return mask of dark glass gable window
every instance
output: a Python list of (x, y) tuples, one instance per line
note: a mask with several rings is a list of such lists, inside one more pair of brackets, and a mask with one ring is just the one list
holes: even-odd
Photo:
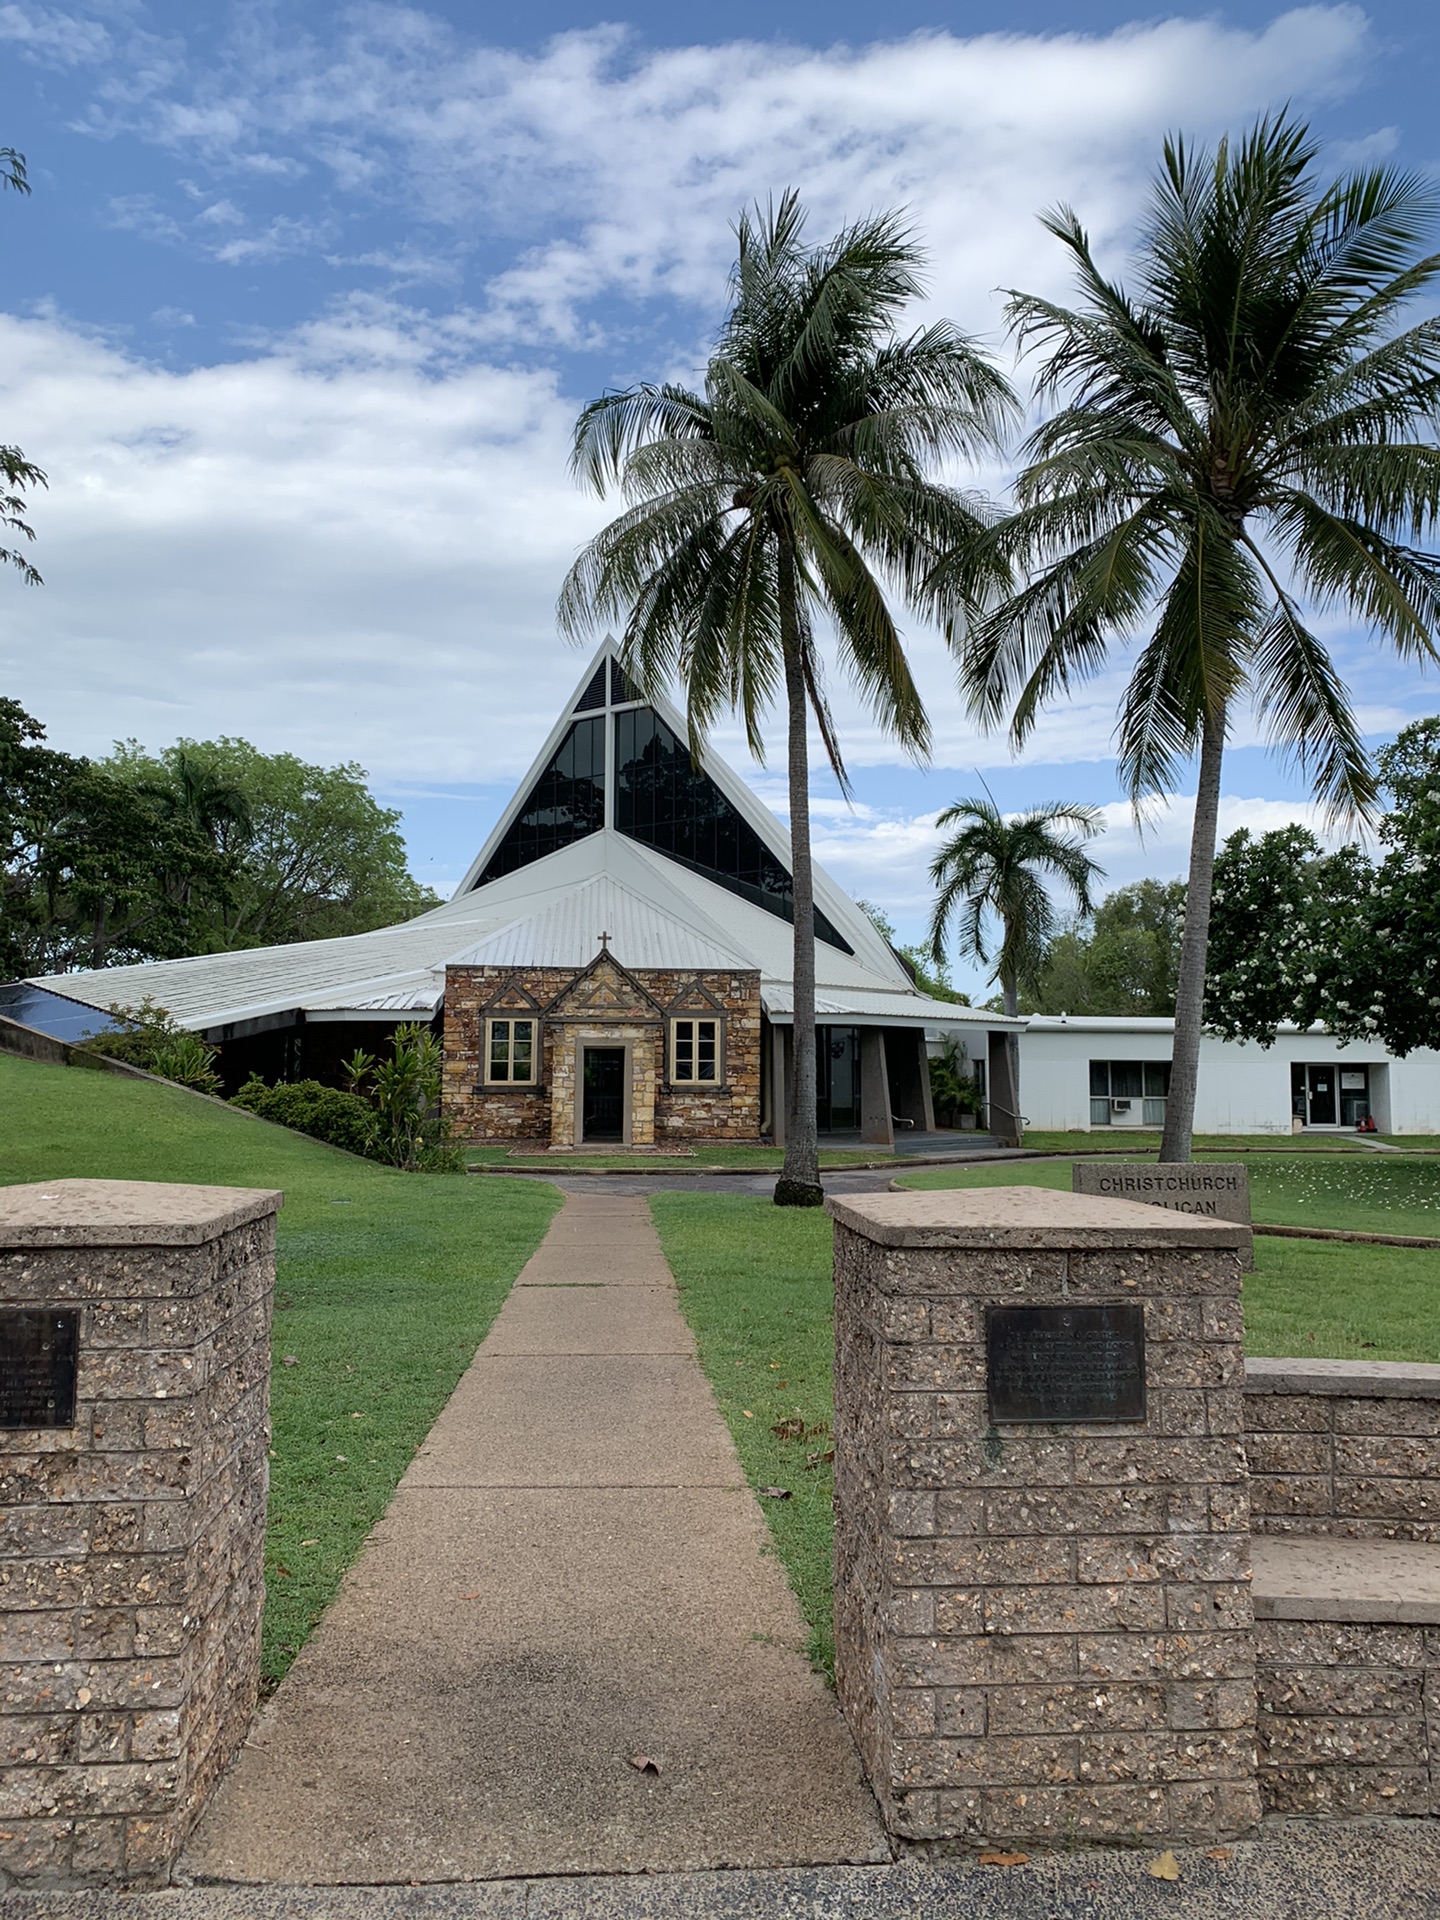
[(640, 693), (618, 663), (612, 660), (610, 667), (610, 698), (613, 705), (640, 701)]
[[(789, 872), (708, 776), (692, 766), (689, 750), (651, 709), (641, 708), (615, 714), (615, 825), (618, 830), (650, 846), (782, 918), (793, 920), (792, 882)], [(826, 917), (815, 911), (816, 936), (847, 953), (853, 950)]]
[(606, 705), (606, 688), (605, 665), (603, 660), (597, 667), (580, 698), (576, 703), (576, 711), (581, 711), (602, 708)]
[(482, 885), (602, 829), (604, 824), (605, 718), (603, 714), (575, 722), (532, 788), (518, 817), (513, 821), (477, 884)]

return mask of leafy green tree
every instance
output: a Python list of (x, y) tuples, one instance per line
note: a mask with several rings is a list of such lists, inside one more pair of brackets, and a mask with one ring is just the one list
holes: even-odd
[(104, 768), (45, 746), (44, 729), (15, 702), (0, 699), (0, 954), (6, 977), (60, 973), (77, 968), (179, 956), (190, 951), (195, 907), (222, 908), (232, 864), (183, 818), (166, 814), (151, 797), (110, 776)]
[(1251, 1040), (1268, 1047), (1283, 1024), (1308, 1027), (1317, 1021), (1344, 1026), (1369, 1017), (1369, 988), (1362, 977), (1370, 972), (1375, 878), (1370, 862), (1357, 845), (1327, 852), (1313, 833), (1296, 825), (1253, 836), (1243, 829), (1228, 837), (1216, 858), (1206, 1001), (1208, 1029), (1226, 1038)]
[(920, 606), (939, 556), (971, 546), (985, 519), (982, 504), (929, 477), (936, 462), (995, 449), (1014, 409), (1005, 379), (946, 321), (901, 338), (899, 316), (921, 291), (922, 251), (895, 214), (864, 219), (819, 246), (806, 245), (799, 199), (787, 192), (776, 207), (740, 219), (731, 304), (699, 393), (674, 384), (637, 386), (590, 403), (576, 423), (573, 464), (578, 477), (602, 495), (618, 488), (628, 508), (584, 549), (564, 584), (558, 609), (562, 629), (575, 637), (608, 620), (621, 625), (625, 668), (649, 696), (673, 679), (683, 685), (693, 752), (722, 710), (740, 713), (752, 751), (762, 756), (761, 718), (783, 691), (786, 709), (794, 936), (794, 1059), (778, 1204), (818, 1204), (813, 886), (810, 837), (808, 724), (812, 718), (842, 786), (845, 768), (823, 689), (817, 623), (833, 629), (843, 665), (879, 723), (916, 757), (928, 749), (928, 723), (891, 609), (891, 595)]
[[(1391, 1051), (1402, 1056), (1419, 1047), (1440, 1048), (1440, 718), (1429, 718), (1404, 729), (1378, 756), (1378, 774), (1393, 803), (1380, 825), (1380, 839), (1386, 850), (1374, 877), (1362, 955), (1356, 954), (1349, 972), (1354, 987), (1344, 1008), (1333, 1000), (1326, 1017), (1337, 1030), (1357, 1036), (1378, 1034)], [(1355, 953), (1353, 921), (1350, 952)]]
[(208, 742), (181, 741), (157, 755), (149, 755), (134, 742), (123, 743), (103, 768), (158, 807), (168, 819), (186, 822), (212, 849), (234, 861), (235, 875), (227, 900), (194, 919), (191, 952), (226, 950), (354, 934), (405, 920), (440, 904), (438, 897), (411, 877), (399, 828), (400, 812), (380, 806), (366, 786), (364, 770), (353, 762), (325, 769), (288, 754), (265, 755), (244, 739), (224, 737)]
[(1186, 892), (1184, 882), (1147, 879), (1111, 893), (1100, 902), (1088, 924), (1078, 922), (1062, 930), (1050, 944), (1042, 972), (1021, 998), (1021, 1011), (1049, 1014), (1067, 1012), (1079, 1015), (1172, 1016), (1174, 1011)]
[(1328, 853), (1306, 829), (1290, 827), (1252, 839), (1246, 832), (1230, 836), (1217, 859), (1207, 1016), (1213, 1031), (1269, 1045), (1281, 1025), (1322, 1023), (1341, 1038), (1377, 1040), (1402, 1057), (1418, 1047), (1440, 1048), (1440, 718), (1410, 725), (1376, 756), (1380, 780), (1392, 803), (1380, 822), (1381, 858), (1375, 863), (1355, 844)]
[(1012, 1017), (1019, 1012), (1019, 992), (1039, 978), (1058, 923), (1048, 883), (1055, 880), (1072, 891), (1079, 915), (1092, 912), (1091, 886), (1102, 874), (1082, 843), (1100, 831), (1099, 808), (1073, 803), (1052, 803), (1006, 818), (989, 796), (959, 800), (940, 814), (936, 826), (950, 831), (930, 865), (930, 877), (938, 891), (931, 918), (930, 945), (934, 962), (943, 964), (946, 942), (954, 930), (957, 952), (993, 969), (990, 977), (1000, 984), (1003, 1011)]
[[(1120, 711), (1118, 765), (1136, 803), (1173, 790), (1185, 761), (1199, 755), (1171, 1083), (1161, 1158), (1190, 1157), (1224, 743), (1237, 714), (1253, 705), (1273, 742), (1297, 757), (1330, 808), (1369, 817), (1378, 789), (1344, 685), (1305, 608), (1349, 615), (1414, 663), (1436, 658), (1440, 563), (1420, 546), (1440, 511), (1440, 319), (1403, 320), (1440, 274), (1440, 256), (1421, 251), (1435, 203), (1419, 177), (1369, 167), (1322, 186), (1311, 171), (1319, 148), (1305, 129), (1281, 116), (1208, 154), (1168, 141), (1129, 291), (1100, 272), (1076, 214), (1062, 207), (1045, 221), (1072, 257), (1081, 298), (1076, 310), (1016, 292), (1008, 314), (1022, 346), (1042, 352), (1039, 397), (1060, 403), (1029, 440), (1013, 513), (994, 531), (991, 559), (1009, 562), (1023, 582), (962, 639), (963, 677), (974, 712), (1024, 741), (1044, 707), (1108, 665), (1112, 647), (1146, 631)], [(973, 604), (981, 597), (974, 549), (949, 569), (951, 596)]]

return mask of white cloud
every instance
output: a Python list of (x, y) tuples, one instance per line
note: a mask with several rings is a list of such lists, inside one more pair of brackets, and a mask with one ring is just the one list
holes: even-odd
[(1033, 216), (1061, 196), (1078, 205), (1103, 246), (1123, 231), (1163, 133), (1179, 123), (1203, 136), (1283, 99), (1312, 102), (1342, 93), (1362, 75), (1371, 49), (1367, 18), (1357, 5), (1300, 6), (1255, 29), (1212, 18), (1148, 21), (1103, 34), (929, 33), (854, 48), (739, 41), (645, 51), (613, 25), (560, 35), (536, 54), (489, 47), (415, 8), (373, 5), (343, 16), (331, 39), (277, 19), (265, 31), (233, 34), (214, 64), (197, 71), (146, 39), (112, 60), (92, 124), (107, 137), (123, 129), (227, 176), (298, 182), (320, 167), (355, 215), (402, 204), (412, 225), (449, 232), (463, 251), (486, 235), (511, 254), (488, 288), (493, 325), (516, 338), (574, 344), (589, 337), (586, 309), (603, 296), (676, 299), (710, 314), (729, 258), (728, 224), (742, 204), (793, 184), (805, 191), (819, 230), (875, 205), (909, 205), (934, 249), (934, 301), (973, 328), (994, 327), (996, 285), (1054, 285), (1061, 257)]
[[(533, 57), (474, 46), (422, 11), (380, 6), (342, 16), (345, 37), (330, 46), (294, 34), (236, 40), (221, 66), (196, 74), (174, 41), (107, 39), (92, 128), (110, 138), (126, 129), (184, 155), (173, 195), (117, 199), (112, 216), (138, 234), (248, 265), (309, 247), (336, 265), (439, 278), (480, 231), (500, 258), (474, 299), (435, 312), (356, 292), (288, 332), (249, 335), (243, 358), (181, 374), (146, 365), (52, 316), (0, 322), (0, 391), (6, 434), (50, 470), (53, 490), (34, 504), (44, 589), (6, 583), (0, 653), (5, 679), (69, 747), (231, 730), (322, 758), (356, 757), (388, 781), (508, 781), (526, 767), (578, 668), (553, 636), (553, 599), (573, 551), (609, 510), (572, 489), (565, 462), (578, 395), (565, 393), (555, 342), (601, 347), (620, 378), (695, 351), (720, 305), (737, 207), (793, 179), (811, 200), (817, 233), (863, 208), (907, 201), (934, 252), (934, 304), (993, 334), (996, 283), (1054, 285), (1062, 263), (1034, 211), (1066, 194), (1108, 247), (1121, 243), (1164, 130), (1180, 120), (1202, 134), (1280, 97), (1312, 101), (1349, 85), (1367, 60), (1366, 18), (1354, 6), (1306, 7), (1253, 31), (1212, 19), (1160, 21), (1101, 36), (931, 35), (855, 49), (736, 44), (640, 52), (613, 28), (563, 36)], [(1008, 749), (965, 719), (946, 648), (925, 630), (907, 635), (945, 769), (996, 766)], [(1122, 665), (1043, 720), (1026, 757), (1048, 768), (1109, 760)], [(884, 905), (885, 864), (909, 873), (916, 823), (819, 811), (837, 869)], [(896, 754), (839, 678), (831, 691), (853, 770), (894, 764)], [(383, 199), (413, 215), (413, 231), (349, 256), (336, 235)], [(31, 13), (75, 60), (89, 56), (84, 17)], [(1401, 704), (1356, 668), (1366, 713), (1396, 715)], [(0, 6), (0, 33), (25, 46), (16, 8)], [(275, 199), (325, 179), (325, 203)], [(648, 302), (638, 320), (615, 296)]]
[(1, 582), (0, 682), (50, 726), (58, 745), (95, 752), (130, 732), (153, 744), (226, 730), (327, 760), (356, 758), (382, 778), (498, 780), (523, 771), (579, 670), (575, 658), (555, 641), (551, 616), (555, 584), (601, 510), (565, 485), (563, 460), (572, 410), (548, 375), (483, 367), (431, 370), (412, 330), (383, 361), (377, 321), (348, 360), (341, 326), (331, 328), (322, 365), (311, 340), (299, 351), (179, 374), (143, 365), (52, 320), (0, 320), (0, 399), (9, 434), (45, 464), (51, 488), (32, 503), (44, 588)]

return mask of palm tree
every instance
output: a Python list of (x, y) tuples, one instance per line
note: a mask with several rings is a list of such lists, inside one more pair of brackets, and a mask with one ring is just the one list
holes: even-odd
[[(1119, 766), (1135, 804), (1173, 789), (1181, 765), (1198, 753), (1198, 777), (1163, 1160), (1190, 1158), (1223, 748), (1233, 717), (1248, 703), (1335, 814), (1370, 815), (1378, 789), (1346, 690), (1306, 611), (1333, 608), (1361, 621), (1412, 662), (1436, 658), (1440, 561), (1418, 547), (1440, 512), (1440, 319), (1402, 327), (1406, 307), (1440, 275), (1440, 257), (1419, 252), (1435, 203), (1415, 176), (1365, 168), (1322, 188), (1311, 171), (1318, 148), (1305, 129), (1280, 116), (1211, 155), (1167, 141), (1129, 293), (1100, 273), (1076, 215), (1062, 207), (1045, 221), (1072, 256), (1081, 298), (1075, 311), (1017, 292), (1007, 312), (1022, 347), (1042, 350), (1039, 395), (1061, 403), (1028, 441), (1013, 514), (993, 531), (988, 563), (1009, 562), (1025, 580), (961, 639), (962, 679), (976, 714), (1024, 741), (1045, 704), (1106, 665), (1112, 645), (1144, 633), (1117, 723)], [(973, 548), (937, 579), (958, 601), (978, 599)]]
[(786, 699), (794, 937), (794, 1046), (784, 1164), (774, 1197), (781, 1204), (819, 1204), (814, 1027), (815, 965), (807, 726), (812, 714), (830, 764), (845, 787), (844, 765), (823, 688), (816, 623), (833, 628), (843, 666), (879, 722), (915, 757), (928, 749), (928, 725), (886, 594), (917, 604), (940, 555), (968, 547), (986, 521), (982, 503), (928, 477), (933, 462), (996, 448), (1015, 407), (1007, 382), (948, 322), (898, 337), (899, 313), (920, 291), (921, 250), (896, 214), (872, 216), (815, 248), (803, 244), (803, 213), (795, 193), (739, 222), (731, 304), (700, 391), (646, 384), (606, 395), (584, 409), (575, 428), (573, 470), (600, 494), (618, 487), (629, 507), (583, 550), (565, 582), (558, 609), (562, 629), (576, 637), (609, 619), (621, 623), (625, 669), (651, 695), (673, 678), (684, 685), (692, 753), (722, 710), (740, 713), (752, 752), (762, 758), (761, 719), (782, 688)]
[[(1104, 874), (1081, 844), (1101, 831), (1098, 807), (1052, 802), (1006, 819), (989, 795), (958, 800), (938, 816), (937, 827), (954, 829), (931, 862), (930, 877), (939, 890), (931, 918), (930, 947), (937, 964), (943, 964), (947, 934), (954, 923), (959, 953), (988, 965), (994, 958), (993, 978), (1000, 984), (1005, 1015), (1017, 1015), (1020, 989), (1038, 977), (1056, 930), (1056, 914), (1045, 876), (1056, 878), (1074, 894), (1076, 913), (1085, 918), (1094, 910), (1090, 886)], [(1018, 1044), (1014, 1030), (1007, 1037), (1010, 1084), (1007, 1099), (1018, 1110)], [(1019, 1139), (1019, 1110), (1007, 1113), (1006, 1136)], [(1001, 936), (997, 950), (987, 928), (992, 917), (1000, 921)]]

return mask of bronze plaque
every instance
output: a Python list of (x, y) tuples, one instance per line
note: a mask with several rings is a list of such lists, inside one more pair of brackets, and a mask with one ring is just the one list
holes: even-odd
[(74, 1426), (78, 1340), (78, 1315), (74, 1310), (0, 1310), (0, 1429), (68, 1427)]
[(990, 1418), (995, 1423), (1036, 1422), (1133, 1422), (1145, 1420), (1145, 1363), (1144, 1310), (1138, 1303), (1105, 1306), (991, 1307), (987, 1320), (987, 1370)]

